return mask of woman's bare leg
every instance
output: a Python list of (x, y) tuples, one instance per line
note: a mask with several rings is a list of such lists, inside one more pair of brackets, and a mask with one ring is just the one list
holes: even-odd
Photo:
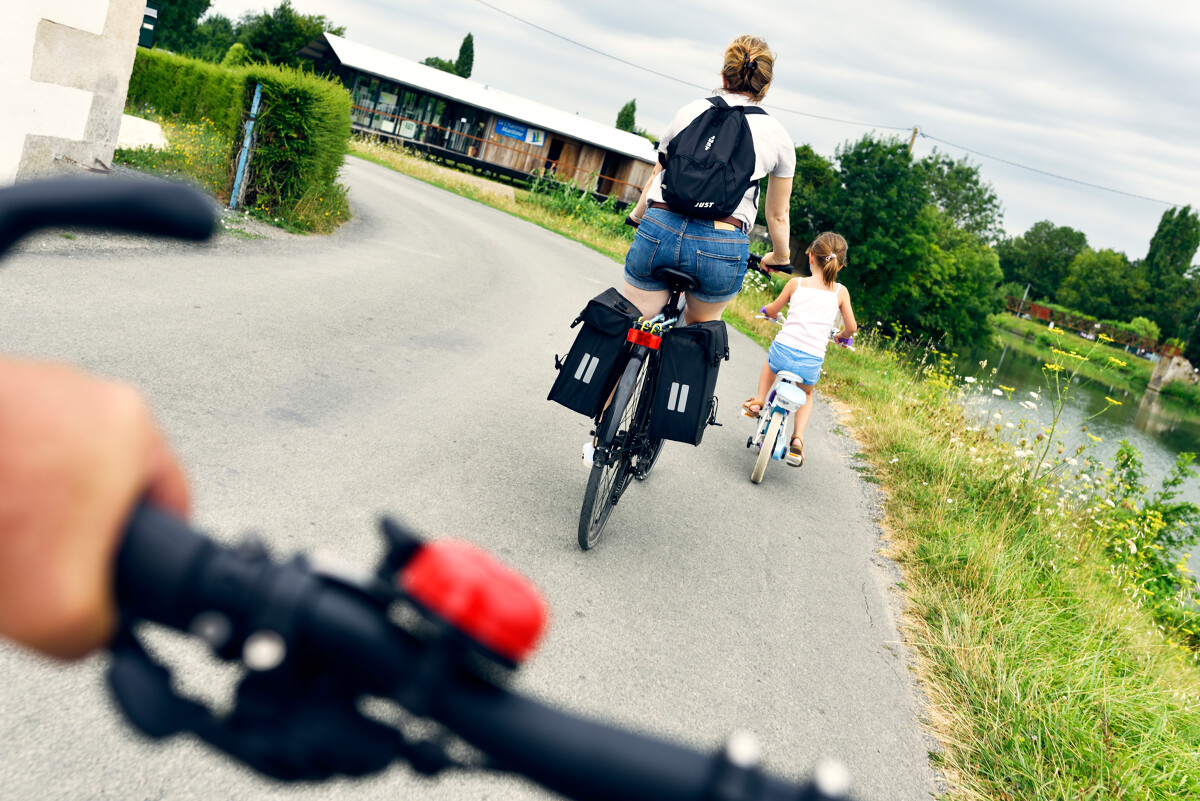
[(684, 324), (691, 324), (702, 322), (720, 320), (724, 309), (730, 301), (724, 301), (715, 303), (696, 300), (689, 292), (686, 296), (686, 303), (684, 311)]
[(668, 290), (644, 290), (634, 287), (626, 281), (622, 294), (636, 306), (646, 320), (650, 319), (659, 314), (671, 295)]

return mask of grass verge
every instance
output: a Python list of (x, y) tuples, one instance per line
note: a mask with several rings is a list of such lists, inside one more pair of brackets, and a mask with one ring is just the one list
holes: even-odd
[(885, 522), (892, 557), (901, 565), (908, 604), (905, 627), (930, 704), (930, 725), (945, 749), (934, 758), (952, 783), (951, 797), (965, 799), (1161, 799), (1200, 795), (1200, 681), (1191, 656), (1121, 581), (1124, 575), (1113, 559), (1113, 530), (1124, 509), (1099, 500), (1106, 491), (1078, 471), (1051, 471), (1049, 480), (1032, 482), (1011, 447), (992, 437), (990, 429), (969, 426), (962, 407), (962, 386), (937, 371), (872, 344), (870, 337), (853, 353), (832, 348), (827, 359), (828, 383), (824, 388), (849, 408), (849, 424), (886, 491)]
[(404, 148), (357, 137), (350, 144), (350, 154), (396, 171), (467, 198), (480, 202), (572, 239), (617, 261), (623, 262), (632, 237), (632, 228), (628, 234), (619, 229), (625, 214), (620, 214), (615, 225), (610, 221), (599, 223), (595, 214), (585, 214), (566, 208), (559, 197), (546, 197), (549, 193), (538, 194), (516, 185), (487, 180), (470, 173), (445, 167), (416, 152)]

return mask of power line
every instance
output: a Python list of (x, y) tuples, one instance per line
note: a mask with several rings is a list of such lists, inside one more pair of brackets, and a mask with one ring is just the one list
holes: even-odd
[(920, 136), (964, 151), (980, 157), (986, 158), (1046, 176), (1100, 190), (1174, 207), (1183, 205), (1125, 191), (1111, 188), (1061, 175), (1037, 168), (1027, 166), (1016, 162), (977, 151), (927, 134), (923, 131), (919, 131)]
[[(920, 136), (975, 155), (1046, 176), (1088, 187), (1168, 206), (1177, 207), (1182, 205), (1072, 178), (977, 151), (927, 134), (918, 128)], [(706, 92), (709, 88), (651, 69), (595, 48), (548, 29), (489, 3), (484, 0), (474, 0), (479, 4), (508, 17), (571, 44), (630, 67)], [(766, 108), (815, 119), (875, 129), (906, 131), (912, 130), (914, 126), (889, 126), (842, 119), (771, 105)]]
[[(479, 4), (531, 27), (596, 54), (645, 72), (706, 92), (710, 91), (712, 87), (705, 87), (643, 66), (595, 48), (541, 26), (482, 0), (474, 0)], [(911, 126), (904, 127), (880, 125), (825, 116), (772, 105), (768, 105), (767, 108), (816, 119), (871, 128), (878, 128), (890, 130), (910, 130)]]

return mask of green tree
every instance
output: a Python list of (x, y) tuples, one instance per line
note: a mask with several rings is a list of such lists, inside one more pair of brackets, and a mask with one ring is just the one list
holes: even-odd
[(234, 25), (230, 19), (220, 14), (213, 14), (205, 17), (198, 27), (195, 40), (190, 51), (183, 54), (213, 62), (220, 62), (237, 39), (237, 35)]
[(1200, 217), (1188, 206), (1165, 211), (1150, 243), (1148, 255), (1143, 262), (1148, 288), (1143, 314), (1158, 321), (1162, 329), (1170, 336), (1184, 338), (1200, 306), (1200, 282), (1192, 269), (1192, 261), (1200, 244)]
[(899, 315), (917, 330), (950, 346), (970, 345), (985, 340), (993, 330), (988, 316), (1001, 311), (1003, 300), (998, 287), (1003, 277), (995, 251), (970, 230), (959, 227), (952, 215), (928, 205), (923, 212), (927, 230), (933, 231), (933, 240), (927, 257), (910, 278), (907, 287), (908, 310)]
[(1097, 251), (1085, 247), (1073, 260), (1056, 297), (1060, 304), (1097, 318), (1117, 320), (1130, 319), (1141, 305), (1146, 289), (1144, 278), (1124, 254), (1108, 249)]
[(932, 195), (934, 203), (949, 219), (954, 226), (975, 236), (985, 243), (996, 242), (1002, 235), (1002, 211), (1000, 203), (990, 185), (981, 179), (978, 166), (971, 164), (967, 158), (957, 161), (935, 149), (930, 155), (916, 163), (916, 168), (923, 177)]
[(420, 63), (461, 77), (468, 78), (472, 72), (474, 56), (473, 39), (472, 34), (468, 33), (461, 44), (457, 61), (451, 61), (434, 56), (428, 57)]
[(1128, 325), (1137, 332), (1140, 336), (1157, 341), (1161, 338), (1161, 332), (1159, 326), (1145, 317), (1139, 316), (1133, 318)]
[(221, 66), (229, 68), (242, 66), (249, 62), (249, 52), (245, 46), (235, 41), (228, 49), (221, 62)]
[[(834, 204), (835, 191), (840, 184), (840, 178), (832, 163), (817, 154), (808, 144), (796, 148), (796, 168), (790, 200), (790, 219), (792, 232), (805, 247), (820, 233), (834, 228), (830, 215)], [(760, 201), (760, 215), (765, 204)], [(766, 191), (765, 178), (762, 193)]]
[(199, 36), (199, 20), (209, 8), (211, 0), (167, 0), (160, 9), (155, 34), (155, 47), (177, 53), (191, 55)]
[(460, 76), (464, 78), (469, 78), (473, 69), (474, 54), (473, 39), (473, 35), (469, 32), (464, 38), (460, 46), (458, 57), (455, 63), (455, 72)]
[(421, 64), (428, 66), (453, 74), (457, 74), (456, 68), (454, 62), (432, 56), (423, 60)]
[(1055, 299), (1059, 288), (1066, 276), (1073, 260), (1087, 245), (1087, 239), (1083, 233), (1067, 227), (1058, 227), (1048, 220), (1035, 223), (1024, 235), (1000, 241), (996, 249), (1005, 280), (1030, 286), (1030, 299)]
[(336, 26), (323, 15), (300, 15), (292, 8), (290, 0), (284, 0), (270, 13), (250, 13), (242, 17), (238, 24), (238, 41), (248, 49), (251, 61), (306, 68), (312, 63), (297, 56), (298, 51), (325, 32), (341, 36), (345, 31), (344, 27)]
[(923, 209), (931, 203), (931, 196), (922, 176), (914, 170), (907, 144), (895, 138), (878, 139), (869, 134), (862, 139), (837, 151), (838, 181), (829, 210), (817, 209), (814, 215), (819, 221), (828, 220), (849, 242), (848, 267), (843, 274), (865, 321), (876, 320), (917, 325), (911, 310), (920, 303), (913, 295), (911, 281), (929, 255), (932, 236), (930, 216), (922, 216)]
[(632, 132), (636, 130), (635, 118), (636, 108), (636, 98), (626, 103), (619, 112), (616, 119), (615, 127), (620, 130)]

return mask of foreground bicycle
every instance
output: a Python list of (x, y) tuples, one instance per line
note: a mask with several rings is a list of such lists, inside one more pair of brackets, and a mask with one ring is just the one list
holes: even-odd
[[(514, 693), (506, 687), (515, 668), (537, 645), (545, 624), (545, 604), (530, 584), (475, 547), (451, 541), (426, 543), (385, 519), (386, 554), (373, 575), (355, 579), (317, 570), (301, 556), (279, 564), (252, 540), (237, 548), (222, 547), (175, 518), (147, 506), (133, 511), (115, 562), (115, 593), (121, 615), (108, 675), (112, 692), (130, 722), (153, 739), (188, 732), (265, 775), (284, 781), (311, 781), (376, 772), (402, 760), (429, 777), (449, 768), (521, 774), (562, 795), (582, 801), (817, 801), (846, 798), (847, 774), (838, 766), (819, 767), (812, 781), (800, 786), (766, 775), (758, 766), (758, 746), (747, 736), (734, 736), (717, 754), (708, 755), (563, 713)], [(167, 184), (92, 180), (55, 182), (0, 191), (0, 254), (23, 233), (44, 225), (75, 224), (202, 238), (212, 232), (211, 204), (197, 193)], [(232, 709), (220, 713), (176, 693), (169, 668), (155, 661), (138, 640), (143, 623), (157, 623), (204, 639), (218, 657), (245, 666)], [(395, 701), (408, 717), (436, 723), (436, 733), (420, 740), (367, 713), (372, 697)], [(478, 750), (467, 757), (451, 734)]]
[[(654, 396), (658, 380), (661, 355), (658, 349), (663, 335), (677, 324), (682, 313), (683, 295), (695, 288), (694, 278), (678, 270), (664, 267), (654, 270), (653, 277), (667, 285), (670, 295), (661, 312), (649, 321), (642, 320), (628, 333), (632, 347), (609, 404), (602, 412), (593, 434), (596, 438), (591, 470), (585, 492), (578, 528), (578, 543), (584, 551), (594, 547), (612, 511), (633, 479), (644, 480), (655, 465), (664, 443), (663, 438), (651, 436), (651, 400)], [(759, 266), (760, 257), (751, 253), (748, 267), (764, 274), (769, 272)], [(771, 267), (782, 272), (791, 272), (791, 268)]]

